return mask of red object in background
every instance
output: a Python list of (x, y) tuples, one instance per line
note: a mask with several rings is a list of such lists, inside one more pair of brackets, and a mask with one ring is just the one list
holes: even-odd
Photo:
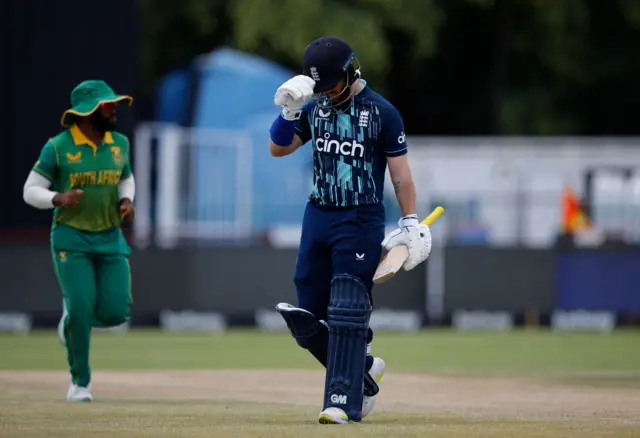
[(590, 227), (589, 221), (582, 206), (578, 197), (570, 187), (566, 187), (562, 197), (562, 225), (564, 233), (571, 234), (578, 230)]

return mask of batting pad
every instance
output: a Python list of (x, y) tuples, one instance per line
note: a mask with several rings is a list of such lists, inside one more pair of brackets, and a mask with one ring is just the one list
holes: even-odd
[(347, 274), (342, 274), (334, 277), (331, 284), (331, 296), (328, 310), (329, 342), (325, 388), (324, 408), (335, 407), (344, 410), (352, 421), (361, 421), (362, 417), (363, 387), (363, 381), (365, 374), (365, 363), (368, 325), (372, 311), (372, 307), (366, 287), (358, 278)]

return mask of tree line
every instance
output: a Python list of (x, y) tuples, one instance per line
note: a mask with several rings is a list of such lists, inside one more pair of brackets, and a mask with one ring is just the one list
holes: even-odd
[(356, 50), (365, 78), (401, 110), (409, 133), (428, 135), (635, 135), (639, 133), (640, 93), (640, 0), (230, 0), (182, 0), (178, 2), (142, 1), (141, 51), (143, 80), (148, 94), (163, 74), (190, 61), (193, 57), (224, 45), (269, 58), (297, 72), (306, 44), (318, 36), (332, 34), (345, 38)]

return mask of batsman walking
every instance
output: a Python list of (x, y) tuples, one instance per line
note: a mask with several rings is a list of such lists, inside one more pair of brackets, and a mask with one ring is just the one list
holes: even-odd
[(116, 105), (121, 102), (132, 105), (131, 96), (117, 95), (104, 81), (90, 80), (81, 83), (71, 91), (71, 108), (64, 112), (61, 121), (63, 131), (46, 142), (24, 185), (23, 197), (26, 203), (38, 209), (54, 209), (50, 241), (54, 268), (63, 296), (63, 315), (58, 328), (61, 342), (65, 345), (71, 380), (67, 395), (68, 401), (91, 401), (91, 369), (89, 363), (91, 328), (117, 326), (129, 320), (131, 301), (131, 278), (129, 262), (130, 250), (120, 228), (122, 220), (133, 220), (135, 213), (134, 205), (135, 183), (130, 164), (130, 145), (127, 137), (115, 131), (117, 119)]
[[(306, 49), (303, 59), (303, 72), (281, 85), (275, 93), (274, 102), (283, 109), (270, 128), (270, 151), (272, 156), (284, 157), (311, 141), (314, 160), (313, 189), (306, 206), (294, 280), (297, 289), (298, 307), (282, 302), (276, 306), (298, 344), (309, 351), (326, 369), (324, 401), (318, 422), (325, 424), (346, 424), (360, 421), (370, 413), (374, 406), (379, 383), (386, 366), (383, 360), (370, 354), (373, 333), (369, 325), (373, 307), (372, 293), (373, 279), (382, 251), (401, 244), (408, 245), (409, 257), (403, 266), (408, 271), (426, 260), (431, 250), (431, 234), (428, 226), (420, 224), (416, 213), (416, 194), (408, 161), (407, 146), (402, 117), (395, 107), (372, 89), (361, 76), (360, 65), (352, 48), (343, 39), (327, 36), (313, 41)], [(402, 213), (398, 229), (385, 238), (385, 211), (383, 201), (385, 173), (388, 168)]]

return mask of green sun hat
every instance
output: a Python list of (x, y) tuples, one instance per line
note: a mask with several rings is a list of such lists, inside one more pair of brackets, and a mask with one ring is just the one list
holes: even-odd
[(127, 104), (127, 106), (131, 106), (133, 102), (133, 97), (126, 95), (118, 95), (113, 90), (105, 81), (99, 80), (86, 80), (77, 85), (72, 91), (70, 98), (72, 107), (64, 112), (61, 119), (61, 123), (64, 128), (70, 127), (74, 122), (74, 116), (86, 116), (91, 115), (102, 103), (111, 103), (122, 102)]

